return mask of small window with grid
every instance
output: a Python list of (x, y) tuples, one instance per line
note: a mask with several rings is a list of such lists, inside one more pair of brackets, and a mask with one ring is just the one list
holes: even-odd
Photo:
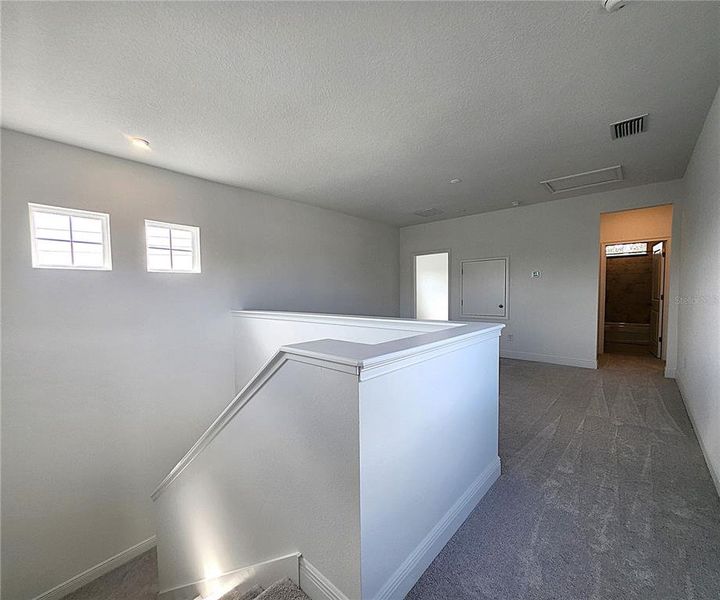
[(112, 270), (110, 239), (109, 214), (29, 203), (32, 257), (32, 267), (37, 268), (47, 268), (93, 270)]
[(145, 220), (147, 260), (147, 271), (154, 272), (197, 273), (201, 272), (200, 255), (200, 227)]
[(644, 255), (648, 253), (648, 242), (634, 242), (630, 243), (613, 244), (605, 246), (605, 252), (607, 257), (621, 256)]

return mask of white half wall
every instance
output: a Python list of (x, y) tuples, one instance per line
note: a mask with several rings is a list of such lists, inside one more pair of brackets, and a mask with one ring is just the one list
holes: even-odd
[[(398, 315), (398, 233), (395, 228), (2, 129), (2, 401), (2, 580), (3, 597), (28, 600), (154, 535), (150, 492), (235, 394), (231, 309), (256, 308)], [(31, 269), (27, 202), (110, 212), (114, 270), (108, 272)], [(143, 222), (144, 218), (201, 226), (202, 274), (146, 273)]]
[(680, 287), (678, 296), (673, 298), (679, 308), (678, 331), (678, 361), (676, 377), (717, 489), (720, 494), (720, 245), (720, 91), (712, 105), (690, 161), (685, 177), (687, 196), (682, 210), (681, 237), (682, 241)]
[(360, 386), (360, 465), (362, 564), (362, 598), (378, 600), (400, 599), (404, 597), (501, 473), (498, 449), (498, 337), (493, 338), (363, 382)]
[[(450, 284), (450, 319), (460, 319), (461, 280), (460, 265), (462, 260), (508, 256), (510, 275), (508, 299), (508, 319), (483, 319), (507, 324), (500, 341), (501, 356), (594, 368), (596, 364), (599, 264), (600, 213), (665, 204), (676, 204), (683, 198), (684, 188), (679, 180), (536, 204), (409, 227), (400, 229), (401, 316), (413, 315), (413, 254), (443, 248), (450, 249), (451, 261)], [(670, 306), (668, 329), (673, 333), (676, 317), (676, 306)], [(532, 271), (541, 271), (541, 278), (531, 278)], [(671, 289), (676, 276), (671, 264)], [(668, 368), (675, 361), (673, 355), (668, 357)]]
[(419, 321), (407, 321), (396, 319), (366, 319), (340, 315), (327, 315), (308, 313), (294, 313), (267, 311), (233, 311), (235, 354), (236, 391), (240, 391), (270, 358), (283, 346), (317, 340), (328, 339), (355, 342), (365, 344), (376, 344), (449, 328), (454, 325), (446, 323)]

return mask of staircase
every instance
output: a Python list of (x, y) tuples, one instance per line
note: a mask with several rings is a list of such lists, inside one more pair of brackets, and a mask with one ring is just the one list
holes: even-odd
[(499, 324), (430, 322), (396, 319), (256, 311), (234, 312), (238, 394), (151, 494), (156, 506), (160, 599), (169, 600), (301, 600), (393, 600), (402, 599), (500, 474), (497, 441)]
[(308, 596), (294, 583), (289, 579), (284, 579), (274, 583), (265, 590), (259, 584), (243, 592), (239, 591), (239, 587), (231, 590), (222, 596), (219, 600), (310, 600)]

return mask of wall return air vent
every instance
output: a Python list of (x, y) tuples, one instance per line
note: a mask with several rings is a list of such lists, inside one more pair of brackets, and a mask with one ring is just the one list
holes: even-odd
[(623, 180), (623, 173), (621, 164), (611, 167), (580, 173), (539, 182), (543, 185), (552, 193), (558, 193), (578, 190), (595, 186), (617, 182)]
[(436, 216), (443, 214), (442, 210), (438, 208), (429, 208), (427, 209), (419, 210), (414, 212), (415, 215), (426, 218)]
[(611, 135), (613, 140), (638, 134), (646, 131), (647, 127), (648, 113), (642, 115), (610, 124), (611, 130)]

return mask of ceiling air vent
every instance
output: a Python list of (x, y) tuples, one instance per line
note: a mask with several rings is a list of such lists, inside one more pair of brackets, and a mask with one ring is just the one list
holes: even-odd
[(622, 181), (623, 179), (622, 165), (617, 165), (610, 167), (576, 174), (543, 181), (540, 182), (552, 193), (556, 193), (572, 191), (599, 185)]
[(444, 213), (440, 208), (428, 208), (430, 209), (419, 210), (414, 212), (415, 215), (422, 217), (429, 217), (438, 216)]
[(644, 114), (639, 116), (614, 123), (611, 124), (611, 131), (612, 139), (617, 139), (627, 137), (641, 133), (646, 131), (647, 127), (647, 120), (648, 114)]

